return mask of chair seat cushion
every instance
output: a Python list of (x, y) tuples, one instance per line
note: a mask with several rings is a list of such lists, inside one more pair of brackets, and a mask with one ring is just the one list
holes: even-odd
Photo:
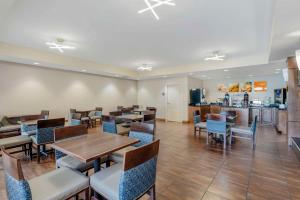
[(197, 127), (205, 129), (206, 127), (206, 122), (200, 122), (196, 124), (195, 123), (195, 127)]
[(101, 116), (91, 116), (90, 118), (93, 120), (100, 119), (101, 119)]
[(91, 118), (87, 117), (83, 117), (82, 116), (81, 121), (87, 121)]
[(123, 127), (123, 125), (121, 124), (117, 124), (117, 134), (124, 135), (128, 135), (130, 130), (130, 128)]
[(233, 133), (237, 133), (246, 134), (252, 135), (253, 134), (251, 129), (250, 127), (236, 126), (234, 127), (232, 127), (231, 130)]
[(119, 188), (120, 178), (122, 174), (123, 170), (122, 169), (122, 164), (115, 164), (110, 167), (100, 171), (96, 173), (90, 177), (90, 184), (93, 189), (97, 192), (104, 196), (106, 199), (113, 200), (118, 200), (119, 198)]
[(0, 132), (4, 132), (15, 131), (19, 130), (21, 126), (19, 125), (6, 125), (8, 126), (4, 126), (0, 127)]
[(129, 146), (113, 153), (110, 158), (113, 161), (118, 163), (123, 162), (123, 159), (126, 152), (129, 151), (136, 149), (137, 148), (133, 146)]
[(27, 136), (14, 136), (16, 137), (12, 137), (1, 139), (0, 140), (0, 147), (3, 146), (4, 148), (8, 148), (24, 144), (27, 144), (32, 142), (31, 138)]
[(21, 132), (21, 135), (30, 136), (36, 135), (37, 130), (36, 132), (36, 130), (33, 130), (29, 131)]
[[(77, 170), (81, 172), (87, 171), (89, 169), (93, 168), (93, 163), (92, 161), (87, 163), (82, 162), (79, 160), (71, 156), (64, 156), (57, 160), (56, 163), (58, 167), (66, 167), (72, 169)], [(101, 163), (104, 163), (107, 159), (108, 158), (103, 158), (102, 160), (101, 158)]]
[(48, 173), (43, 175), (32, 179), (28, 181), (30, 186), (32, 195), (32, 199), (37, 200), (49, 200), (66, 199), (75, 194), (83, 190), (89, 186), (89, 178), (79, 173), (67, 168), (61, 168)]

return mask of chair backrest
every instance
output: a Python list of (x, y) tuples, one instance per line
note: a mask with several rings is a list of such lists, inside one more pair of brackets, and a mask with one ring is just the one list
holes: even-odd
[(154, 114), (144, 114), (144, 118), (143, 121), (147, 123), (155, 123), (156, 115)]
[(196, 110), (193, 112), (193, 116), (199, 116), (200, 114), (200, 110)]
[(139, 139), (139, 143), (133, 145), (133, 146), (138, 147), (148, 144), (154, 141), (154, 124), (144, 123), (136, 122), (132, 122), (131, 125), (129, 135), (130, 138), (134, 138)]
[(121, 116), (122, 115), (122, 111), (121, 110), (119, 111), (113, 111), (109, 112), (109, 115), (114, 116)]
[(201, 122), (201, 116), (199, 115), (194, 115), (193, 120), (194, 118), (194, 125)]
[[(236, 123), (236, 119), (237, 113), (236, 111), (223, 111), (219, 114), (224, 115), (227, 117), (227, 122), (232, 123)], [(233, 119), (231, 119), (231, 117), (236, 117)]]
[(75, 119), (80, 120), (82, 115), (79, 113), (72, 113), (71, 115), (71, 119)]
[(3, 166), (5, 175), (5, 179), (7, 195), (9, 200), (18, 200), (22, 199), (26, 200), (30, 200), (32, 199), (30, 187), (28, 183), (25, 179), (22, 171), (21, 162), (20, 160), (12, 156), (3, 148), (2, 147), (2, 152)]
[(122, 110), (122, 114), (131, 114), (133, 112), (133, 108), (132, 107), (128, 107), (126, 108), (122, 108), (121, 112)]
[(43, 110), (42, 109), (41, 114), (44, 118), (44, 119), (48, 119), (49, 118), (49, 114), (51, 112), (48, 110)]
[(37, 123), (37, 129), (36, 140), (38, 144), (49, 143), (54, 142), (54, 129), (56, 128), (63, 127), (65, 123), (65, 118), (57, 118), (57, 119), (39, 120)]
[(126, 152), (124, 158), (123, 170), (122, 174), (120, 178), (119, 189), (119, 200), (126, 200), (137, 199), (150, 189), (155, 183), (156, 177), (156, 172), (157, 160), (159, 149), (159, 140), (156, 141), (149, 144), (133, 150)]
[(54, 140), (56, 141), (63, 140), (65, 139), (74, 137), (88, 134), (88, 133), (87, 129), (85, 125), (79, 125), (75, 126), (68, 126), (60, 128), (56, 128), (54, 131)]
[(70, 109), (70, 113), (76, 113), (76, 109)]
[(257, 118), (259, 117), (255, 116), (254, 120), (251, 125), (251, 130), (253, 133), (254, 136), (256, 132), (257, 122)]
[(114, 118), (115, 117), (104, 115), (102, 117), (102, 124), (103, 132), (108, 133), (118, 134), (117, 133), (117, 129), (116, 122)]
[(138, 109), (139, 107), (139, 105), (133, 105), (132, 108), (134, 109)]
[(117, 106), (117, 110), (120, 111), (123, 109), (123, 106)]
[(146, 107), (147, 110), (154, 111), (156, 113), (157, 112), (157, 108), (153, 107)]
[[(54, 131), (54, 141), (56, 142), (61, 140), (65, 140), (66, 139), (83, 135), (85, 135), (88, 133), (87, 129), (85, 125), (78, 125), (76, 126), (69, 126), (60, 128), (56, 128)], [(66, 156), (67, 155), (57, 150), (55, 150), (55, 159), (57, 160), (62, 157)]]
[(208, 114), (207, 117), (207, 131), (211, 133), (225, 133), (227, 130), (226, 119), (226, 115), (216, 114)]
[(103, 111), (103, 108), (101, 107), (96, 107), (95, 110), (98, 111)]

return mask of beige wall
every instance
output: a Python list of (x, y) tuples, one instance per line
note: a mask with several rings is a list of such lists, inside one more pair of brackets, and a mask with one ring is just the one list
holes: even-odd
[(113, 78), (86, 74), (66, 71), (55, 70), (26, 65), (4, 62), (0, 62), (0, 116), (6, 115), (10, 116), (14, 115), (39, 113), (43, 109), (49, 109), (51, 117), (67, 117), (70, 108), (75, 108), (79, 110), (93, 109), (97, 106), (104, 107), (104, 113), (115, 110), (117, 105), (130, 106), (137, 103), (137, 83), (136, 81)]

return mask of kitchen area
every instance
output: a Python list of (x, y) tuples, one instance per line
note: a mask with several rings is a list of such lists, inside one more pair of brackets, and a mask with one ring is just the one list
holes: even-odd
[[(249, 126), (256, 116), (258, 117), (258, 124), (261, 126), (271, 126), (275, 127), (276, 131), (281, 134), (287, 134), (287, 125), (288, 121), (287, 106), (287, 89), (285, 88), (273, 89), (273, 97), (270, 96), (263, 99), (256, 98), (255, 92), (253, 90), (252, 86), (250, 87), (248, 81), (248, 85), (244, 88), (239, 88), (237, 92), (233, 92), (229, 89), (223, 90), (222, 89), (224, 97), (217, 98), (215, 102), (208, 102), (206, 97), (208, 90), (201, 88), (195, 89), (191, 89), (190, 92), (189, 117), (189, 121), (192, 122), (193, 120), (193, 111), (199, 110), (201, 114), (201, 120), (205, 122), (206, 114), (211, 113), (218, 114), (225, 111), (235, 111), (237, 115), (236, 124), (242, 126)], [(262, 91), (257, 92), (265, 92), (262, 90), (267, 90), (266, 86), (260, 85)]]

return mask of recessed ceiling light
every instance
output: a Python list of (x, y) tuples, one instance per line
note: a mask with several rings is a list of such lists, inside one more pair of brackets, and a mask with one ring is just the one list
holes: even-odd
[(281, 69), (279, 68), (277, 68), (276, 71), (281, 71)]
[(56, 42), (46, 42), (46, 45), (48, 45), (50, 49), (56, 49), (60, 52), (63, 53), (64, 51), (64, 49), (75, 49), (75, 47), (67, 45), (62, 44), (64, 43), (64, 39), (62, 39), (58, 38)]
[(207, 75), (201, 75), (201, 77), (207, 77)]
[(80, 70), (83, 72), (84, 72), (88, 71), (85, 69)]
[(279, 74), (280, 72), (279, 71), (275, 71), (275, 74)]
[(223, 60), (227, 57), (226, 56), (225, 54), (221, 54), (217, 51), (216, 51), (212, 53), (212, 56), (207, 57), (206, 56), (205, 61), (225, 61)]
[(166, 76), (163, 76), (163, 78), (167, 78), (169, 76), (164, 75)]
[[(137, 12), (140, 14), (141, 14), (147, 11), (151, 11), (155, 18), (158, 20), (160, 19), (156, 12), (155, 12), (154, 8), (156, 8), (163, 5), (175, 6), (176, 4), (172, 1), (174, 0), (144, 0), (145, 4), (146, 2), (147, 8), (143, 9)], [(149, 3), (151, 2), (149, 1), (154, 2), (153, 4)]]
[(116, 74), (115, 77), (119, 77), (121, 76)]
[(253, 77), (255, 75), (248, 75), (249, 77)]
[(32, 63), (35, 65), (39, 65), (41, 63), (37, 62)]
[(137, 70), (142, 71), (152, 71), (152, 66), (149, 64), (143, 64), (137, 68)]
[(226, 79), (230, 79), (232, 77), (228, 76), (227, 75)]
[(193, 73), (189, 73), (190, 76), (191, 74), (191, 76), (195, 74)]
[(226, 72), (230, 71), (227, 69), (222, 70), (225, 72)]

